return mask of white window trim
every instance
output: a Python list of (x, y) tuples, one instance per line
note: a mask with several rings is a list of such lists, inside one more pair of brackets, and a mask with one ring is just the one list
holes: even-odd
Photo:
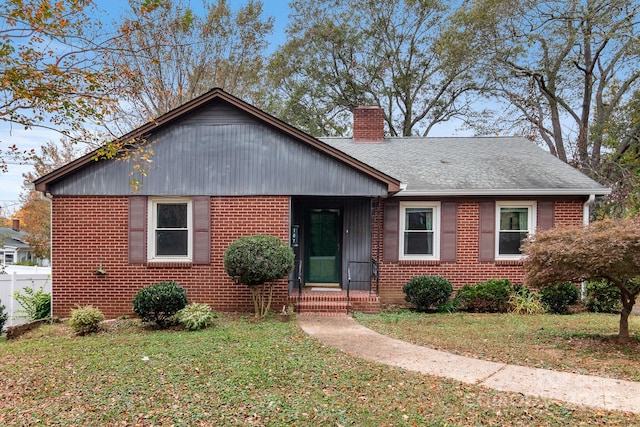
[[(147, 259), (151, 262), (192, 262), (193, 256), (193, 231), (192, 208), (192, 200), (189, 198), (166, 198), (149, 198), (148, 202), (147, 251)], [(187, 203), (187, 227), (188, 231), (187, 252), (187, 256), (156, 256), (156, 245), (155, 241), (156, 221), (156, 206), (163, 203)]]
[[(399, 260), (440, 260), (440, 252), (441, 206), (441, 202), (400, 202), (399, 225)], [(408, 255), (404, 254), (404, 242), (406, 209), (409, 208), (433, 208), (433, 226), (434, 230), (433, 241), (433, 255)]]
[(500, 221), (501, 208), (528, 208), (528, 235), (534, 234), (536, 229), (537, 207), (537, 202), (533, 201), (496, 201), (495, 238), (495, 258), (498, 260), (520, 260), (524, 258), (524, 254), (511, 254), (507, 255), (499, 253)]

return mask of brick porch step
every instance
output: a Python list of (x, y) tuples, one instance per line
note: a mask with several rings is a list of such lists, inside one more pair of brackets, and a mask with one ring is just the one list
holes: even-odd
[(379, 297), (371, 294), (367, 291), (351, 291), (349, 300), (345, 291), (331, 291), (304, 289), (301, 295), (295, 292), (289, 296), (289, 301), (296, 306), (296, 312), (300, 315), (309, 315), (332, 316), (346, 315), (356, 311), (366, 313), (378, 313), (380, 310), (380, 304)]

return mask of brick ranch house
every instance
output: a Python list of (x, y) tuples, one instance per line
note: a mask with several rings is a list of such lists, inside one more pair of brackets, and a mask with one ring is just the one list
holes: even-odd
[(107, 317), (132, 314), (132, 299), (141, 287), (163, 280), (175, 280), (187, 290), (190, 301), (203, 302), (220, 311), (252, 311), (248, 287), (234, 284), (223, 269), (223, 252), (238, 237), (258, 233), (274, 234), (293, 247), (297, 264), (289, 279), (280, 281), (274, 290), (274, 310), (293, 302), (299, 311), (346, 310), (376, 312), (382, 303), (403, 303), (402, 285), (415, 275), (442, 275), (457, 287), (493, 278), (507, 278), (516, 284), (523, 280), (520, 240), (537, 229), (588, 222), (589, 204), (609, 190), (521, 137), (459, 138), (384, 137), (383, 111), (369, 106), (354, 110), (354, 138), (316, 139), (217, 88), (122, 137), (124, 141), (140, 137), (153, 144), (153, 163), (135, 195), (129, 183), (132, 164), (127, 160), (94, 160), (93, 152), (34, 181), (36, 188), (52, 200), (52, 244), (53, 314), (66, 318), (73, 307), (90, 304), (99, 307)]

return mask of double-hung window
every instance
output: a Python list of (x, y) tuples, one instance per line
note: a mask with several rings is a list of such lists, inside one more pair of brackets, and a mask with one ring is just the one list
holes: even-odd
[(436, 202), (401, 202), (400, 207), (400, 259), (436, 260), (439, 259), (439, 239), (440, 217), (440, 204)]
[(190, 199), (168, 199), (149, 199), (149, 214), (148, 257), (150, 261), (192, 261), (192, 208)]
[(535, 202), (498, 202), (496, 205), (497, 209), (497, 213), (496, 217), (497, 221), (496, 245), (497, 251), (496, 257), (500, 259), (520, 259), (522, 255), (521, 247), (524, 239), (535, 231), (536, 207)]

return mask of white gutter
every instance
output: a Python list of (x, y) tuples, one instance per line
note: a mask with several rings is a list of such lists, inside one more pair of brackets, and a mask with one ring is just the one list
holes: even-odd
[(402, 183), (400, 192), (396, 193), (393, 197), (409, 197), (413, 196), (422, 197), (445, 196), (585, 196), (594, 197), (597, 195), (607, 195), (611, 193), (611, 189), (605, 188), (596, 190), (594, 189), (551, 189), (547, 188), (537, 189), (438, 189), (423, 191), (406, 190), (406, 184)]

